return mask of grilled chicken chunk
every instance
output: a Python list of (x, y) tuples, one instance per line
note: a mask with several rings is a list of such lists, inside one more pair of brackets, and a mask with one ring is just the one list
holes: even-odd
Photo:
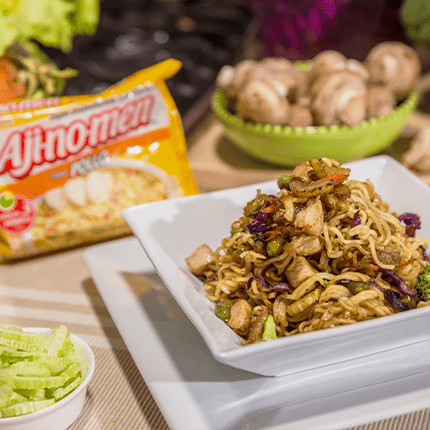
[(298, 236), (293, 238), (290, 243), (298, 255), (308, 256), (309, 255), (313, 255), (321, 251), (324, 246), (322, 238), (319, 236), (311, 236), (304, 234)]
[(244, 331), (249, 327), (251, 320), (251, 307), (247, 301), (243, 299), (238, 299), (231, 308), (231, 314), (227, 323), (230, 327), (236, 330)]
[(290, 285), (294, 288), (298, 287), (301, 283), (317, 272), (315, 268), (309, 264), (307, 260), (302, 256), (298, 256), (297, 260), (295, 264), (291, 269), (286, 271), (285, 274), (287, 278)]
[(210, 263), (212, 263), (215, 259), (214, 254), (208, 245), (203, 244), (192, 253), (186, 260), (187, 265), (189, 266), (193, 274), (197, 276), (201, 276), (208, 267)]
[(323, 230), (324, 216), (323, 207), (319, 196), (308, 201), (305, 207), (301, 209), (297, 212), (296, 217), (294, 222), (296, 230), (312, 235), (317, 236), (321, 234)]

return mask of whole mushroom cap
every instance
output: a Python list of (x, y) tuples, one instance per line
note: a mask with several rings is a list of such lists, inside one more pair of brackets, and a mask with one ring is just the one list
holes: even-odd
[(312, 66), (310, 72), (310, 79), (313, 83), (318, 77), (332, 72), (339, 71), (345, 69), (346, 65), (347, 59), (344, 55), (337, 51), (333, 50), (327, 50), (318, 54), (313, 58), (312, 62)]
[(343, 70), (321, 76), (311, 88), (311, 109), (317, 125), (336, 125), (345, 124), (349, 126), (357, 125), (361, 122), (366, 119), (367, 109), (366, 95), (367, 93), (367, 86), (365, 80), (359, 75), (348, 70)]
[(256, 79), (261, 80), (266, 80), (277, 88), (281, 96), (286, 97), (292, 104), (305, 94), (308, 86), (307, 81), (306, 72), (297, 68), (291, 61), (281, 57), (268, 57), (260, 62), (248, 75), (248, 80), (252, 80)]
[(286, 98), (280, 96), (276, 89), (272, 85), (265, 81), (257, 80), (250, 80), (245, 86), (238, 95), (235, 107), (236, 114), (244, 120), (248, 120), (261, 123), (265, 123), (275, 125), (281, 125), (286, 124), (288, 120), (289, 104)]
[(240, 90), (245, 84), (248, 78), (249, 73), (253, 70), (257, 63), (255, 60), (248, 59), (240, 61), (233, 69), (233, 71), (227, 69), (227, 73), (231, 76), (225, 78), (223, 82), (221, 75), (218, 79), (218, 82), (223, 84), (223, 87), (226, 92), (227, 97), (232, 100), (236, 99), (237, 96)]
[(397, 100), (402, 100), (413, 90), (421, 73), (421, 67), (419, 59), (414, 49), (401, 42), (383, 42), (373, 48), (369, 53), (366, 60), (366, 64), (370, 75), (370, 81), (375, 84), (384, 85), (391, 89)]
[(391, 90), (384, 86), (379, 85), (375, 86), (369, 86), (367, 96), (368, 114), (368, 118), (378, 117), (385, 116), (392, 112), (395, 108), (396, 104), (396, 100)]

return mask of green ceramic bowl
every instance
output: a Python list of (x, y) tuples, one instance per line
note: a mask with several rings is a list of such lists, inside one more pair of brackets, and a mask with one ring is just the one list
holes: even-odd
[(226, 136), (236, 145), (245, 152), (258, 159), (284, 166), (293, 166), (313, 158), (327, 157), (336, 159), (341, 162), (373, 155), (381, 151), (391, 144), (400, 134), (417, 105), (419, 96), (415, 91), (389, 115), (378, 118), (373, 118), (353, 127), (345, 126), (324, 126), (300, 128), (294, 128), (287, 126), (277, 126), (247, 122), (228, 111), (228, 101), (223, 90), (215, 90), (212, 100), (212, 109), (224, 127)]

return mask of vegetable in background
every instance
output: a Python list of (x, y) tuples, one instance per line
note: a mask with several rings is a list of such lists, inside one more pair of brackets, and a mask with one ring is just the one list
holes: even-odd
[(28, 332), (16, 327), (5, 327), (0, 324), (0, 419), (5, 418), (28, 414), (45, 408), (62, 399), (75, 390), (83, 381), (82, 366), (76, 358), (76, 352), (67, 328), (63, 325), (55, 329), (51, 329), (51, 333), (46, 338), (43, 334), (35, 332)]
[(411, 40), (423, 46), (427, 49), (430, 49), (430, 2), (427, 0), (404, 0), (401, 6), (400, 15), (401, 20), (405, 28), (406, 33)]
[[(60, 49), (64, 52), (71, 52), (74, 36), (81, 34), (93, 34), (97, 29), (100, 10), (100, 0), (7, 0), (0, 3), (0, 26), (2, 33), (0, 40), (0, 56), (13, 63), (18, 72), (12, 81), (23, 83), (27, 89), (23, 95), (18, 91), (12, 99), (16, 97), (25, 97), (32, 98), (58, 95), (62, 93), (66, 79), (74, 76), (78, 73), (70, 68), (60, 71), (44, 52), (40, 49), (39, 45)], [(5, 95), (0, 102), (4, 102)]]

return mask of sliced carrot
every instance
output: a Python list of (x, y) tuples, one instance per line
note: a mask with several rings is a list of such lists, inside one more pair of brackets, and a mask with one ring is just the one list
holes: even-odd
[(262, 212), (267, 213), (271, 213), (275, 211), (279, 208), (279, 205), (275, 204), (271, 204), (271, 205), (267, 207), (262, 209)]
[(0, 60), (0, 71), (5, 73), (7, 75), (7, 79), (12, 79), (16, 77), (18, 72), (18, 70), (14, 63), (9, 59), (6, 57), (1, 57)]
[(263, 240), (267, 241), (269, 241), (271, 240), (280, 234), (286, 227), (287, 226), (280, 226), (282, 227), (278, 227), (277, 229), (266, 233), (269, 233), (269, 236)]
[(10, 88), (8, 81), (0, 80), (0, 102), (3, 103), (11, 101), (14, 97), (15, 95), (14, 91)]
[(335, 175), (331, 175), (324, 178), (319, 179), (315, 182), (319, 182), (329, 180), (333, 180), (334, 184), (336, 184), (348, 178), (348, 176), (343, 174), (333, 174)]
[(397, 268), (405, 266), (413, 262), (414, 260), (412, 256), (410, 260), (409, 260), (399, 264), (395, 266)]

